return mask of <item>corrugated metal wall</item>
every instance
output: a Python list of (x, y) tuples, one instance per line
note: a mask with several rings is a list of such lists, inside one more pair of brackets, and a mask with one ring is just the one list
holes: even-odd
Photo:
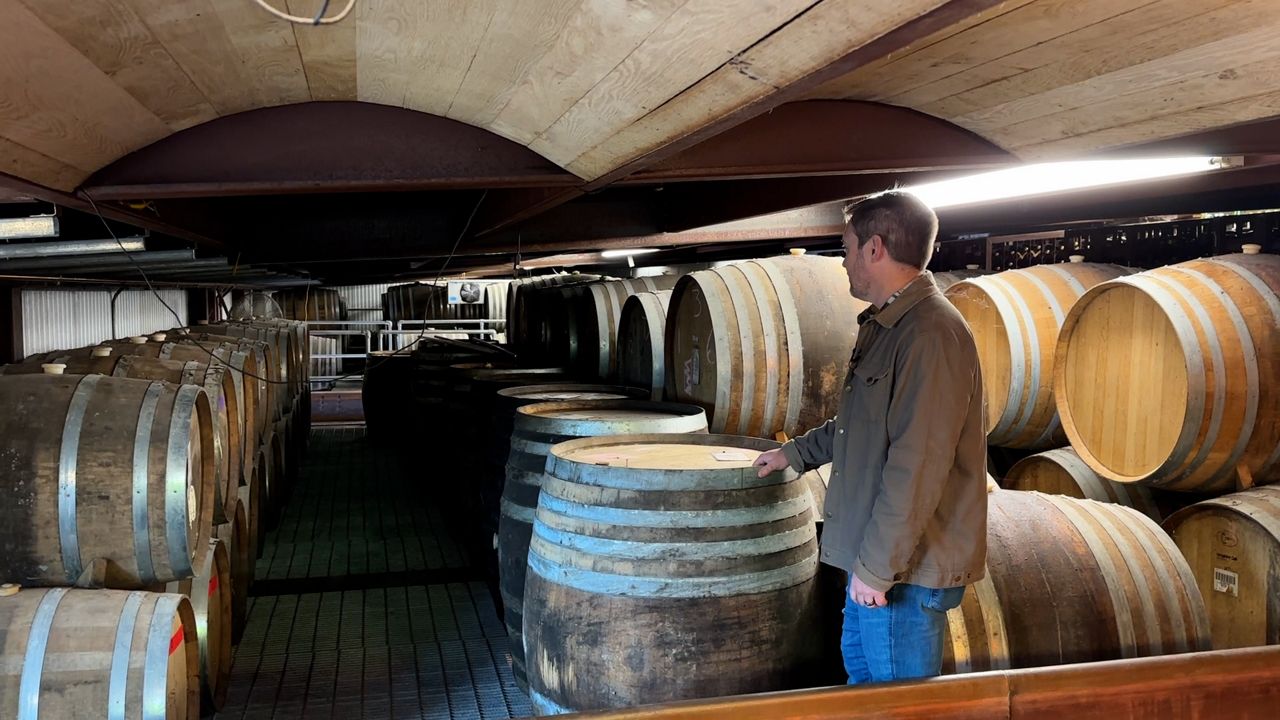
[(22, 295), (23, 349), (26, 355), (93, 344), (104, 340), (145, 334), (187, 324), (188, 320), (187, 295), (183, 290), (158, 290), (159, 295), (177, 315), (178, 319), (148, 290), (128, 290), (121, 292), (115, 301), (116, 321), (113, 333), (111, 307), (114, 290), (76, 289), (23, 289)]
[(329, 288), (337, 291), (342, 298), (348, 310), (348, 319), (354, 321), (379, 321), (384, 320), (382, 308), (382, 295), (390, 285), (384, 284), (374, 285), (336, 286)]

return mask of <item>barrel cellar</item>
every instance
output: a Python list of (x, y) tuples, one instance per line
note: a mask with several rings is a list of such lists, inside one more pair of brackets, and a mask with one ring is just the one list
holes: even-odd
[(0, 1), (0, 720), (347, 718), (487, 720), (568, 714), (605, 718), (1102, 717), (1120, 720), (1271, 718), (1280, 704), (1280, 122), (1275, 83), (1280, 6), (1271, 2), (820, 0), (613, 2), (566, 0)]

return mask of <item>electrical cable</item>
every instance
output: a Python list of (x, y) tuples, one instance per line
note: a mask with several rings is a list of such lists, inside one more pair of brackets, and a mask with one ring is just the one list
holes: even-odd
[(264, 0), (254, 0), (258, 5), (276, 17), (296, 24), (317, 26), (333, 24), (341, 21), (346, 18), (355, 5), (355, 0), (350, 0), (346, 8), (336, 15), (331, 17), (324, 17), (330, 4), (330, 0), (325, 0), (316, 16), (312, 18), (296, 16), (278, 10)]
[[(184, 325), (182, 318), (160, 295), (141, 266), (117, 236), (87, 191), (80, 189), (79, 194), (86, 199), (104, 227), (139, 274), (152, 294), (170, 313), (179, 325)], [(481, 194), (438, 271), (432, 284), (437, 287), (444, 273), (470, 228), (481, 205), (488, 195), (488, 188)], [(425, 322), (420, 332), (413, 342), (404, 347), (395, 350), (375, 363), (366, 366), (365, 373), (387, 362), (393, 357), (412, 349), (423, 340), (427, 333), (427, 326)], [(237, 370), (246, 376), (272, 384), (287, 385), (293, 382), (268, 379), (243, 370)], [(329, 382), (330, 389), (340, 381), (354, 377), (362, 373), (349, 373), (335, 378)], [(220, 363), (226, 364), (212, 352), (200, 345), (193, 345)], [(237, 255), (237, 266), (240, 259)], [(255, 338), (244, 338), (251, 341)]]

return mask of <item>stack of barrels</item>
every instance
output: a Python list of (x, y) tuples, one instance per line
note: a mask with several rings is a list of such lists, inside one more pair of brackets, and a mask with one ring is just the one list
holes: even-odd
[[(1243, 252), (1143, 271), (1081, 262), (1033, 267), (959, 281), (945, 292), (970, 325), (978, 346), (988, 406), (989, 444), (1031, 454), (1005, 470), (1002, 491), (991, 495), (989, 575), (952, 615), (953, 667), (973, 670), (1178, 651), (1280, 643), (1280, 584), (1273, 569), (1280, 560), (1280, 490), (1265, 485), (1280, 482), (1280, 259), (1247, 245)], [(1032, 648), (1019, 639), (1045, 635), (1040, 609), (1051, 591), (1034, 586), (1034, 578), (1087, 577), (1105, 577), (1110, 599), (1089, 612), (1107, 620), (1069, 623), (1090, 633), (1061, 631), (1051, 647)], [(1045, 544), (1018, 536), (1030, 527), (1065, 535), (1057, 547), (1088, 547), (1090, 557), (1055, 557)], [(1105, 626), (1109, 649), (1091, 632)]]
[[(278, 291), (272, 296), (281, 307), (282, 318), (310, 323), (311, 330), (343, 330), (343, 326), (316, 324), (327, 322), (341, 322), (347, 320), (347, 312), (344, 300), (336, 290), (324, 288), (308, 288)], [(310, 335), (308, 343), (311, 356), (333, 356), (343, 353), (355, 336)], [(342, 360), (335, 357), (312, 357), (310, 376), (331, 377), (342, 375)], [(360, 336), (359, 341), (363, 344), (364, 338)], [(368, 349), (361, 348), (360, 353)]]
[(19, 706), (32, 716), (69, 717), (195, 716), (219, 708), (226, 698), (232, 648), (243, 630), (247, 597), (264, 530), (282, 499), (289, 456), (300, 460), (305, 432), (306, 328), (298, 322), (274, 320), (223, 323), (48, 353), (0, 368), (0, 435), (5, 438), (5, 471), (0, 478), (9, 499), (0, 511), (0, 630), (9, 638), (0, 683), (0, 716), (15, 716)]

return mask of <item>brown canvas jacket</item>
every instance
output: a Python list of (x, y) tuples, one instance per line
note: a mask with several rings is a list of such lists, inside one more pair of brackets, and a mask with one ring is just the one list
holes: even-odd
[(836, 417), (782, 446), (794, 470), (802, 471), (833, 462), (824, 515), (821, 561), (856, 574), (866, 585), (884, 592), (898, 582), (941, 588), (973, 584), (985, 574), (987, 504), (986, 483), (986, 446), (982, 386), (975, 343), (964, 319), (939, 291), (927, 271), (907, 286), (896, 299), (877, 312), (874, 308), (859, 315), (859, 332)]

